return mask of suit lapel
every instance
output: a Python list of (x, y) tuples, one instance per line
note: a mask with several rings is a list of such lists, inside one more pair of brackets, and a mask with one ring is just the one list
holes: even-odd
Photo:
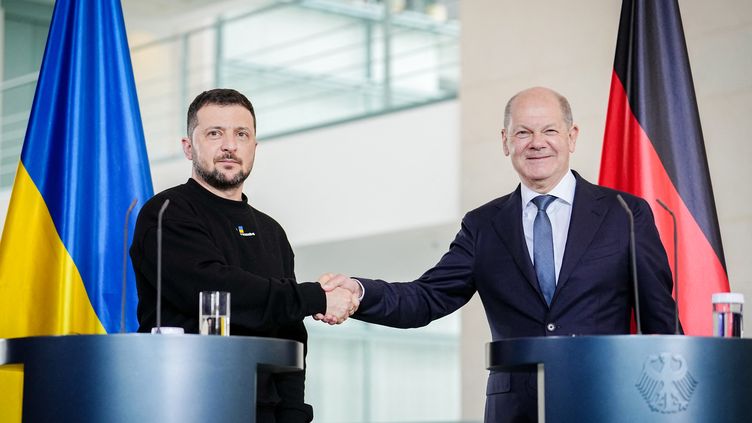
[[(574, 172), (577, 180), (572, 211), (565, 250), (557, 284), (556, 294), (564, 286), (582, 256), (598, 231), (606, 215), (606, 208), (600, 200), (604, 195), (598, 187), (586, 181)], [(553, 301), (557, 298), (555, 293)]]
[(528, 282), (539, 295), (545, 304), (545, 300), (540, 291), (537, 279), (527, 246), (522, 225), (522, 207), (521, 202), (520, 187), (518, 187), (513, 193), (509, 195), (506, 201), (499, 205), (500, 210), (494, 218), (492, 224), (496, 232), (506, 246), (517, 265)]

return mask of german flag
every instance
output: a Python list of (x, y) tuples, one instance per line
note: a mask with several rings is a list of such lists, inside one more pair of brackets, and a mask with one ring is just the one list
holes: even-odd
[(712, 335), (711, 293), (729, 291), (729, 284), (698, 110), (679, 7), (677, 0), (623, 0), (607, 116), (599, 183), (643, 197), (651, 204), (662, 241), (670, 258), (674, 253), (672, 217), (655, 201), (659, 198), (676, 214), (678, 229), (678, 269), (671, 263), (674, 275), (679, 275), (679, 298), (680, 318), (686, 335)]

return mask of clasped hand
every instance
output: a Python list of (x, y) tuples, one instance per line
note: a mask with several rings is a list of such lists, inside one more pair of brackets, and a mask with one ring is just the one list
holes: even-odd
[(320, 313), (313, 316), (314, 319), (322, 321), (331, 325), (342, 323), (357, 310), (362, 292), (359, 283), (353, 279), (341, 274), (327, 273), (320, 276), (318, 281), (326, 294), (327, 306), (325, 314)]

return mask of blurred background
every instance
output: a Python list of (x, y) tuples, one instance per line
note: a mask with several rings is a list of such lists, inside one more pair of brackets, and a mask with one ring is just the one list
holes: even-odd
[[(276, 218), (286, 230), (296, 254), (297, 279), (312, 280), (329, 271), (396, 281), (411, 281), (439, 260), (456, 233), (463, 213), (514, 189), (519, 180), (499, 147), (504, 103), (514, 93), (533, 85), (551, 86), (569, 98), (582, 133), (571, 166), (594, 183), (597, 179), (621, 2), (616, 1), (574, 0), (568, 2), (492, 0), (126, 0), (122, 1), (155, 191), (185, 182), (191, 172), (180, 148), (188, 103), (202, 90), (230, 86), (248, 95), (257, 111), (259, 145), (255, 168), (245, 188), (252, 205)], [(352, 321), (333, 328), (308, 319), (309, 339), (307, 399), (315, 408), (315, 421), (330, 423), (425, 422), (481, 422), (485, 397), (484, 345), (491, 337), (477, 297), (467, 307), (422, 329), (396, 330)], [(752, 203), (750, 195), (752, 144), (745, 137), (745, 121), (752, 105), (752, 1), (721, 0), (714, 2), (680, 2), (732, 290), (752, 296), (752, 265), (745, 255), (752, 236)], [(53, 6), (51, 0), (1, 0), (0, 133), (0, 224), (5, 218)]]

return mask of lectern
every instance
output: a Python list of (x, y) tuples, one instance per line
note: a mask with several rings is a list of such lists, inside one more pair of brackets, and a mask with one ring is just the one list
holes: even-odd
[(0, 340), (0, 365), (22, 363), (24, 368), (23, 421), (28, 422), (244, 422), (255, 422), (256, 376), (258, 368), (274, 373), (303, 369), (303, 345), (294, 341), (266, 338), (183, 335), (124, 334), (120, 335), (81, 335), (19, 338)]
[(743, 422), (752, 420), (752, 340), (687, 336), (626, 335), (622, 336), (602, 336), (522, 338), (497, 341), (487, 344), (487, 367), (491, 370), (511, 370), (523, 366), (538, 365), (539, 373), (538, 381), (539, 422), (683, 422)]

